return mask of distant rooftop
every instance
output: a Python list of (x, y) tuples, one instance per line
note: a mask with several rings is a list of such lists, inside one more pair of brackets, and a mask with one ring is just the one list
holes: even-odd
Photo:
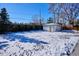
[(50, 25), (48, 26), (53, 25), (59, 25), (56, 23), (48, 23), (43, 25)]

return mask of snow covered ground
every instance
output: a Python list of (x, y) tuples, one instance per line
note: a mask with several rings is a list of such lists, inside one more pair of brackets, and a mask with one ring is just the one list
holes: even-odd
[(79, 37), (75, 35), (78, 35), (78, 32), (77, 34), (64, 32), (53, 32), (39, 31), (29, 31), (31, 32), (26, 32), (12, 33), (7, 34), (3, 35), (0, 35), (0, 56), (64, 56), (62, 55), (66, 56), (71, 54), (73, 50), (79, 39)]

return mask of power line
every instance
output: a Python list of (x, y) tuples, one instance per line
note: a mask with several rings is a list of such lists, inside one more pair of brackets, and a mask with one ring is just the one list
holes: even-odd
[(30, 19), (19, 17), (21, 18), (16, 17), (18, 18), (12, 17), (10, 17), (10, 19), (14, 19), (23, 20), (31, 20), (31, 18), (28, 18)]

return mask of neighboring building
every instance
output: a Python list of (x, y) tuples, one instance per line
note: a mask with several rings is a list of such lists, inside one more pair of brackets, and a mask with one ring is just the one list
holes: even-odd
[(70, 25), (69, 22), (69, 20), (63, 20), (61, 17), (58, 22), (59, 23), (66, 25)]
[(43, 26), (43, 30), (51, 32), (57, 31), (61, 30), (61, 26), (59, 24), (53, 23), (47, 23), (49, 24), (44, 24)]

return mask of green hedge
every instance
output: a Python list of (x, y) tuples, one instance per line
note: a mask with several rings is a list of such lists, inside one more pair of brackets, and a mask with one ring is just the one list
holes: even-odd
[(35, 30), (42, 30), (43, 29), (42, 25), (34, 24), (0, 24), (0, 33), (11, 32), (26, 31)]

